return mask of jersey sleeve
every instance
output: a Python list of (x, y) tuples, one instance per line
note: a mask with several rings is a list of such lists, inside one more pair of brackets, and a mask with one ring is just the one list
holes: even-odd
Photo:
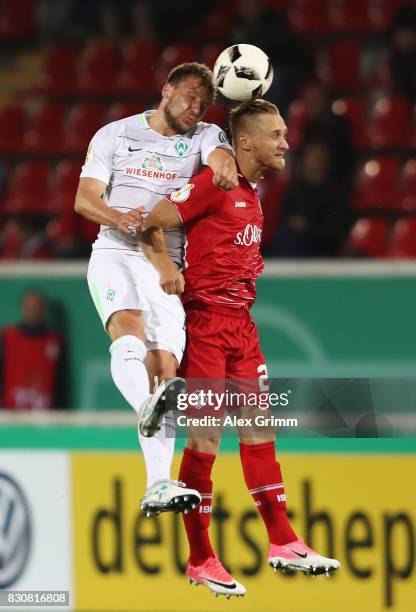
[(84, 164), (81, 171), (80, 178), (94, 178), (99, 180), (108, 185), (113, 169), (113, 146), (115, 134), (115, 124), (108, 124), (96, 132), (89, 145)]
[(217, 125), (213, 124), (205, 124), (207, 125), (205, 133), (203, 135), (201, 142), (201, 160), (203, 165), (208, 165), (208, 157), (210, 153), (218, 147), (224, 148), (232, 151), (232, 148), (224, 131), (220, 129)]
[(212, 178), (213, 174), (210, 168), (205, 168), (202, 172), (191, 179), (192, 180), (178, 190), (173, 192), (165, 198), (175, 205), (182, 221), (185, 225), (200, 217), (205, 216), (215, 202), (218, 190), (212, 183)]

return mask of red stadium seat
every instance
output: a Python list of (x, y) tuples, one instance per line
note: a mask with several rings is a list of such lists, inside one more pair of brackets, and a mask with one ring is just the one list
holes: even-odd
[(394, 226), (391, 241), (386, 255), (391, 258), (403, 259), (410, 258), (416, 258), (416, 218), (402, 218), (397, 221)]
[(76, 86), (77, 90), (81, 93), (86, 93), (92, 95), (98, 95), (111, 93), (114, 89), (114, 83), (116, 75), (118, 56), (118, 49), (114, 44), (105, 42), (92, 41), (86, 47), (79, 59), (78, 66)]
[(44, 161), (37, 161), (33, 162), (24, 162), (16, 166), (11, 176), (9, 183), (9, 195), (0, 207), (0, 211), (7, 214), (26, 213), (46, 213), (45, 207), (48, 191), (49, 167), (48, 163)]
[(298, 148), (302, 142), (305, 125), (307, 121), (307, 117), (304, 103), (300, 100), (295, 100), (290, 104), (289, 109), (287, 122), (288, 128), (288, 142), (291, 148), (294, 149)]
[(322, 82), (327, 86), (335, 88), (346, 88), (357, 87), (359, 84), (359, 69), (361, 50), (361, 44), (355, 40), (341, 40), (334, 43), (318, 54), (317, 72)]
[(145, 106), (141, 102), (131, 101), (133, 102), (117, 103), (113, 104), (109, 109), (104, 123), (106, 124), (112, 122), (131, 116), (142, 113), (145, 109)]
[(276, 235), (282, 200), (287, 188), (290, 178), (290, 173), (286, 171), (282, 173), (274, 173), (269, 175), (259, 183), (259, 192), (264, 218), (264, 225), (262, 235), (262, 246), (266, 248), (271, 245)]
[(76, 69), (77, 53), (73, 48), (67, 47), (54, 47), (49, 49), (45, 56), (43, 69), (40, 81), (37, 88), (40, 91), (54, 94), (65, 95), (70, 95), (74, 93), (74, 88)]
[(368, 126), (368, 138), (370, 146), (375, 149), (386, 148), (402, 147), (404, 142), (409, 115), (409, 106), (407, 101), (401, 97), (386, 97), (382, 96), (377, 100), (370, 111)]
[(368, 144), (366, 136), (366, 103), (361, 97), (347, 97), (335, 100), (332, 106), (333, 112), (339, 115), (345, 115), (347, 118), (350, 124), (352, 132), (354, 145), (358, 148), (365, 148)]
[(24, 130), (24, 112), (21, 106), (17, 104), (10, 104), (0, 109), (0, 154), (11, 154), (19, 152), (21, 149)]
[(116, 86), (121, 92), (128, 94), (150, 94), (157, 93), (159, 89), (156, 79), (156, 67), (159, 61), (157, 46), (152, 43), (130, 43), (123, 49), (123, 62), (122, 67), (117, 77)]
[(409, 134), (408, 145), (411, 148), (416, 149), (416, 103), (413, 108), (411, 121), (410, 122)]
[(65, 136), (63, 145), (65, 152), (70, 153), (86, 154), (87, 148), (90, 141), (95, 132), (103, 125), (103, 116), (104, 110), (102, 106), (95, 103), (82, 103), (74, 105), (70, 111), (65, 127)]
[(205, 45), (204, 45), (201, 51), (201, 61), (207, 65), (212, 69), (213, 69), (216, 60), (219, 55), (224, 49), (224, 43), (210, 43)]
[(80, 175), (82, 163), (81, 161), (62, 160), (58, 164), (52, 174), (49, 192), (46, 207), (47, 211), (53, 214), (59, 213), (68, 208), (73, 208), (75, 197)]
[(398, 200), (400, 209), (406, 212), (416, 212), (416, 157), (407, 161), (403, 169), (399, 182), (399, 189)]
[(294, 29), (304, 33), (315, 33), (313, 34), (328, 32), (332, 29), (328, 19), (329, 0), (294, 0), (291, 4), (287, 14)]
[(0, 4), (0, 40), (6, 40), (13, 41), (28, 37), (32, 34), (34, 26), (34, 0), (3, 0)]
[(159, 87), (164, 83), (170, 71), (179, 64), (186, 62), (193, 62), (198, 55), (197, 48), (192, 43), (183, 43), (181, 44), (171, 45), (165, 48), (162, 54), (160, 63), (156, 72), (156, 79)]
[(224, 129), (227, 125), (227, 121), (228, 115), (226, 107), (220, 103), (216, 103), (208, 108), (206, 112), (203, 117), (203, 121), (209, 123), (213, 123), (223, 128)]
[(396, 159), (391, 157), (380, 157), (371, 159), (365, 162), (361, 168), (357, 178), (355, 194), (353, 200), (353, 204), (356, 209), (363, 210), (397, 210), (397, 187), (398, 163)]
[(62, 105), (58, 104), (45, 104), (38, 109), (24, 137), (23, 145), (23, 149), (28, 152), (35, 153), (55, 153), (60, 151), (63, 134), (63, 127), (64, 109)]
[(379, 32), (384, 32), (391, 26), (393, 15), (397, 8), (404, 0), (368, 0), (368, 16), (372, 31)]
[(345, 246), (343, 250), (345, 255), (352, 256), (383, 257), (387, 249), (388, 233), (387, 225), (385, 219), (360, 218), (354, 225), (351, 230)]
[(366, 1), (348, 0), (330, 0), (329, 19), (332, 31), (343, 31), (366, 32), (371, 31), (371, 26), (368, 14), (368, 4)]

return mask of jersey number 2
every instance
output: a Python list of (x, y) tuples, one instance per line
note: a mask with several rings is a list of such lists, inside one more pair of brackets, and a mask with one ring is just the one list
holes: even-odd
[(257, 367), (257, 368), (259, 388), (260, 392), (268, 392), (269, 390), (269, 386), (267, 368), (266, 364), (262, 364)]

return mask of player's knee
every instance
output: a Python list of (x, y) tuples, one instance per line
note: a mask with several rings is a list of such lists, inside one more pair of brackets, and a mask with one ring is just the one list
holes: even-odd
[(126, 360), (132, 360), (132, 359), (144, 362), (147, 350), (143, 341), (133, 335), (123, 335), (118, 338), (111, 344), (109, 349), (112, 359), (120, 355)]
[(112, 314), (107, 323), (106, 328), (110, 337), (113, 342), (122, 337), (129, 336), (133, 336), (144, 342), (144, 324), (143, 315), (140, 311), (128, 310), (121, 310), (123, 311), (118, 311)]
[(195, 451), (216, 455), (218, 450), (219, 444), (219, 439), (217, 438), (203, 437), (205, 438), (189, 438), (187, 443), (187, 447)]
[(255, 436), (245, 437), (241, 435), (240, 436), (240, 442), (247, 445), (258, 445), (274, 441), (274, 436), (270, 435), (271, 436), (265, 436), (253, 437)]

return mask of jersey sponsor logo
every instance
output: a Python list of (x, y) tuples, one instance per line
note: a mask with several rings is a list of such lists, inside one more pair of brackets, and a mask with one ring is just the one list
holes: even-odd
[(115, 290), (110, 288), (107, 293), (106, 298), (109, 301), (114, 301), (115, 295)]
[(131, 167), (126, 167), (124, 170), (124, 174), (127, 176), (136, 176), (144, 178), (152, 178), (171, 181), (177, 178), (177, 174), (175, 172), (165, 171), (160, 171), (151, 169), (147, 169)]
[(149, 169), (158, 171), (162, 171), (165, 169), (164, 168), (159, 155), (155, 154), (146, 157), (145, 158), (142, 163), (142, 168), (145, 169)]
[(181, 137), (176, 141), (174, 147), (179, 157), (182, 158), (189, 148), (188, 145), (185, 140)]
[(257, 225), (247, 224), (243, 232), (238, 232), (236, 238), (233, 243), (237, 245), (250, 246), (254, 244), (260, 243), (261, 239), (262, 231)]
[(225, 144), (229, 144), (229, 142), (225, 132), (223, 131), (222, 130), (219, 134), (219, 138), (220, 142)]
[(188, 200), (189, 199), (191, 190), (193, 189), (195, 185), (191, 183), (188, 183), (180, 189), (170, 194), (170, 199), (174, 202), (178, 203), (182, 203)]
[(247, 204), (245, 201), (236, 201), (235, 203), (235, 207), (238, 208), (246, 208)]

